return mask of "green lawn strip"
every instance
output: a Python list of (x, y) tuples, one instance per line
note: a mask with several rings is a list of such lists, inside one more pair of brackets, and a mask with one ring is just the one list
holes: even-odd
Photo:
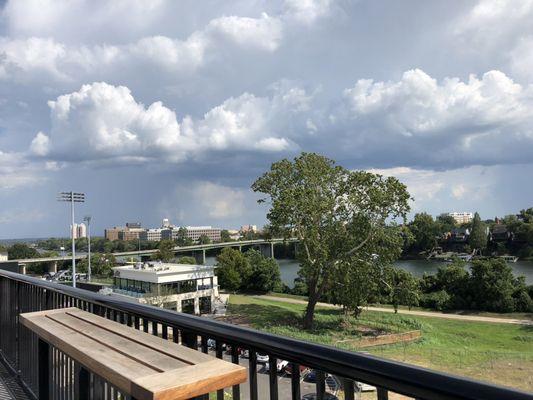
[(357, 325), (379, 329), (388, 332), (401, 332), (416, 329), (422, 330), (423, 339), (412, 343), (366, 348), (365, 350), (377, 355), (398, 360), (403, 360), (434, 368), (457, 372), (466, 369), (473, 368), (477, 371), (484, 368), (489, 368), (499, 361), (505, 361), (511, 363), (533, 362), (533, 326), (528, 326), (462, 321), (369, 311), (363, 311), (358, 320), (350, 318), (347, 325), (340, 310), (328, 308), (318, 308), (316, 315), (316, 329), (308, 332), (301, 329), (300, 321), (305, 305), (266, 300), (261, 298), (238, 295), (231, 295), (228, 313), (244, 316), (257, 329), (323, 344), (333, 345), (351, 350), (358, 350), (354, 345), (338, 342), (347, 339), (355, 339), (360, 336)]

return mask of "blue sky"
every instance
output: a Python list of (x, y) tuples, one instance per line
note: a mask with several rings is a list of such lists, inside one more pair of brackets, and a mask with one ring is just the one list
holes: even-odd
[(86, 191), (88, 202), (79, 208), (79, 215), (92, 214), (95, 233), (127, 221), (140, 221), (146, 226), (157, 226), (165, 216), (178, 225), (206, 224), (231, 228), (250, 223), (265, 224), (265, 208), (258, 205), (249, 185), (274, 161), (306, 150), (323, 153), (348, 168), (372, 170), (401, 178), (414, 198), (413, 212), (479, 211), (485, 219), (533, 206), (533, 15), (533, 1), (491, 0), (467, 1), (358, 1), (354, 0), (196, 1), (51, 1), (19, 0), (2, 3), (0, 18), (0, 238), (64, 236), (68, 233), (68, 209), (55, 201), (57, 190)]

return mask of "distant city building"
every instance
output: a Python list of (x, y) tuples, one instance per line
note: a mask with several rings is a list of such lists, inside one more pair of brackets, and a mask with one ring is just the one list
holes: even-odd
[(162, 221), (162, 228), (167, 228), (171, 227), (171, 226), (170, 222), (168, 218), (164, 218)]
[(213, 304), (218, 296), (218, 282), (214, 272), (214, 267), (210, 266), (183, 264), (173, 264), (157, 262), (139, 263), (134, 265), (117, 267), (113, 268), (114, 272), (114, 279), (113, 296), (127, 296), (141, 303), (145, 303), (181, 312), (196, 314), (206, 314), (211, 313)]
[(258, 230), (256, 225), (243, 225), (242, 227), (241, 225), (240, 232), (243, 233), (249, 233), (247, 232), (257, 233)]
[(453, 217), (456, 223), (458, 224), (462, 224), (471, 222), (473, 218), (474, 214), (470, 212), (453, 212), (446, 214), (449, 216)]
[(127, 227), (123, 230), (119, 231), (118, 235), (118, 239), (126, 241), (131, 240), (137, 240), (139, 239), (141, 234), (145, 231), (145, 229), (139, 228), (129, 228)]
[(240, 238), (240, 234), (239, 230), (231, 229), (233, 230), (228, 230), (228, 233), (230, 237), (230, 239), (234, 240), (238, 240)]
[(0, 252), (0, 261), (7, 261), (8, 259), (8, 253), (6, 252)]
[(75, 223), (74, 225), (70, 225), (70, 231), (71, 238), (77, 239), (79, 238), (83, 238), (87, 237), (87, 228), (85, 224), (83, 223), (77, 224)]
[(123, 227), (112, 227), (114, 228), (109, 228), (105, 229), (104, 234), (104, 235), (106, 239), (112, 241), (117, 240), (120, 238), (118, 236), (120, 231), (122, 231), (127, 228)]
[(193, 241), (197, 241), (200, 237), (204, 235), (208, 237), (211, 241), (215, 242), (219, 242), (221, 239), (221, 229), (217, 228), (214, 228), (210, 226), (199, 226), (195, 227), (191, 226), (186, 227), (187, 233), (187, 237), (193, 240)]
[(147, 241), (160, 241), (162, 238), (162, 232), (163, 230), (159, 228), (154, 228), (156, 229), (147, 229), (140, 233), (139, 236), (140, 240)]
[(106, 228), (104, 234), (106, 239), (111, 241), (118, 240), (135, 240), (139, 239), (140, 235), (146, 230), (142, 228), (140, 223), (127, 223), (125, 227), (120, 227)]

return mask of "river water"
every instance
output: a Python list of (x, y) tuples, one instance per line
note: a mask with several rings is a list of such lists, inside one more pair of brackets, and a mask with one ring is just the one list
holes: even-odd
[[(398, 268), (402, 268), (412, 273), (416, 276), (421, 277), (424, 273), (435, 274), (440, 266), (444, 265), (447, 263), (437, 261), (419, 260), (398, 260), (395, 264)], [(296, 260), (288, 259), (276, 259), (280, 267), (281, 279), (285, 284), (292, 288), (294, 285), (294, 280), (298, 275), (299, 265)], [(519, 261), (510, 264), (516, 276), (523, 275), (526, 277), (526, 284), (533, 285), (533, 261)], [(206, 264), (215, 264), (217, 260), (213, 257), (206, 257)]]

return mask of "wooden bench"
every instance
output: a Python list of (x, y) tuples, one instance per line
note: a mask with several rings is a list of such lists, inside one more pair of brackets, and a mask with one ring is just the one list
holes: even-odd
[(49, 345), (53, 346), (70, 357), (82, 366), (78, 379), (80, 398), (88, 398), (89, 388), (89, 371), (100, 376), (126, 394), (140, 400), (171, 400), (188, 399), (244, 382), (246, 378), (246, 371), (244, 367), (221, 360), (200, 352), (81, 310), (76, 307), (20, 314), (21, 323), (39, 336), (39, 357), (40, 361), (39, 384), (40, 400), (48, 398), (50, 381), (49, 366)]

